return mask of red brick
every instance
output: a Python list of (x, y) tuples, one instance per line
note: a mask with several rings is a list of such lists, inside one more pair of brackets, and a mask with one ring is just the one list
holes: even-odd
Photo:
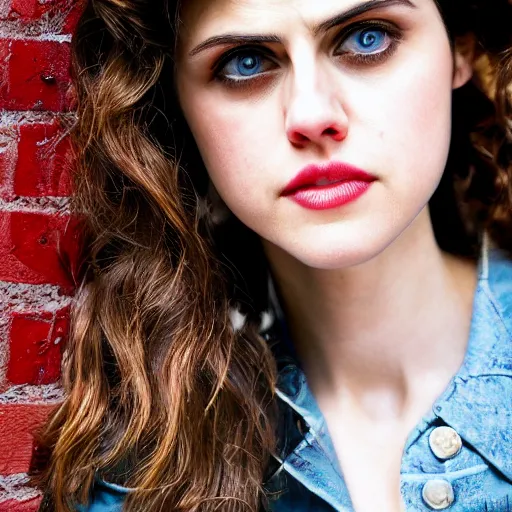
[(52, 284), (59, 285), (64, 293), (71, 293), (74, 286), (75, 273), (79, 242), (79, 234), (76, 229), (76, 224), (69, 216), (49, 215), (36, 213), (14, 212), (0, 212), (0, 231), (2, 235), (0, 239), (0, 280), (12, 282), (21, 282), (33, 284)]
[(68, 98), (70, 86), (69, 64), (70, 56), (70, 47), (68, 43), (52, 41), (18, 40), (0, 39), (0, 64), (3, 69), (2, 73), (3, 79), (0, 83), (0, 108), (15, 110), (44, 110), (55, 111), (68, 110), (70, 102)]
[(66, 340), (68, 332), (68, 310), (64, 309), (55, 313), (44, 313), (39, 315), (18, 313), (13, 316), (10, 332), (10, 350), (7, 371), (7, 380), (13, 384), (23, 384), (40, 385), (54, 383), (60, 378), (61, 360), (61, 352)]
[(9, 13), (8, 17), (11, 19), (17, 19), (28, 20), (41, 17), (45, 13), (49, 11), (53, 7), (55, 7), (55, 2), (53, 1), (40, 3), (39, 0), (11, 0), (10, 5)]
[(68, 196), (71, 192), (69, 167), (71, 163), (71, 156), (69, 138), (63, 136), (63, 130), (55, 120), (53, 123), (44, 124), (40, 123), (20, 125), (20, 138), (18, 148), (18, 158), (16, 163), (14, 183), (14, 194), (22, 196)]
[[(10, 0), (9, 6), (2, 11), (3, 16), (0, 15), (0, 20), (18, 20), (24, 23), (29, 23), (37, 21), (43, 17), (49, 20), (49, 24), (61, 29), (56, 31), (59, 33), (69, 33), (73, 31), (77, 20), (84, 6), (85, 0)], [(53, 19), (55, 22), (51, 23)]]
[(7, 475), (27, 472), (30, 466), (34, 438), (33, 437), (33, 431), (43, 423), (54, 406), (50, 405), (22, 404), (5, 404), (0, 406), (0, 474)]
[(13, 186), (13, 182), (18, 153), (17, 151), (18, 147), (17, 135), (16, 130), (12, 127), (0, 127), (0, 198), (7, 200), (12, 200), (14, 197)]
[(9, 64), (11, 53), (11, 42), (6, 39), (0, 38), (0, 100), (1, 102), (4, 94), (4, 89), (8, 87), (9, 75)]
[[(44, 2), (40, 2), (40, 0), (11, 0), (7, 18), (10, 19), (19, 19), (23, 21), (30, 21), (39, 18), (44, 14), (53, 12), (58, 8), (58, 4), (70, 3), (66, 2), (52, 0)], [(64, 5), (60, 6), (64, 8)]]
[(67, 14), (63, 28), (62, 33), (73, 33), (75, 30), (77, 24), (83, 11), (84, 10), (88, 0), (75, 0), (73, 7)]
[(41, 499), (40, 497), (22, 501), (14, 500), (9, 500), (0, 502), (0, 512), (37, 512)]

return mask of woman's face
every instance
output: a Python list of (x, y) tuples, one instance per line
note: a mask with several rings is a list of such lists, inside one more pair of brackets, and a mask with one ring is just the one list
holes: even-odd
[(280, 249), (310, 267), (333, 268), (360, 263), (376, 256), (397, 238), (423, 212), (444, 171), (450, 141), (452, 89), (470, 78), (468, 72), (454, 70), (454, 59), (443, 22), (433, 0), (191, 0), (184, 3), (177, 66), (177, 86), (181, 104), (213, 184), (231, 211), (262, 238), (268, 249)]

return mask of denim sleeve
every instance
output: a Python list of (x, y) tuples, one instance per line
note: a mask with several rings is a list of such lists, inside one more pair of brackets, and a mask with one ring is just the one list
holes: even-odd
[(102, 481), (96, 481), (92, 490), (89, 503), (85, 506), (82, 505), (77, 508), (76, 512), (121, 512), (124, 500), (128, 491), (127, 489), (120, 486)]

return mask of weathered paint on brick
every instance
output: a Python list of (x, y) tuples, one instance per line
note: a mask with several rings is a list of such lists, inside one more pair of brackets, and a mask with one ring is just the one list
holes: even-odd
[(0, 9), (0, 20), (11, 21), (19, 21), (24, 24), (33, 24), (44, 18), (46, 25), (51, 25), (54, 34), (69, 33), (73, 31), (85, 3), (84, 1), (64, 0), (2, 0), (7, 4)]
[(49, 413), (55, 406), (51, 405), (31, 404), (5, 404), (0, 406), (0, 474), (6, 475), (27, 472), (29, 468), (32, 455), (33, 435), (34, 431), (47, 417)]
[(18, 134), (16, 129), (12, 126), (0, 127), (0, 198), (6, 200), (10, 200), (14, 199), (13, 183), (14, 179), (18, 153)]
[(26, 22), (37, 20), (44, 15), (50, 15), (54, 16), (69, 10), (71, 7), (72, 2), (68, 0), (48, 0), (44, 1), (38, 0), (6, 0), (9, 1), (9, 6), (3, 19), (10, 20), (20, 20)]
[(16, 110), (59, 111), (67, 110), (70, 105), (70, 75), (69, 68), (70, 52), (69, 43), (54, 41), (22, 40), (0, 39), (0, 64), (3, 69), (4, 80), (0, 84), (0, 109)]
[(68, 196), (71, 192), (70, 172), (71, 156), (69, 138), (64, 136), (64, 129), (56, 119), (51, 123), (28, 123), (20, 126), (16, 165), (14, 171), (13, 191), (15, 195), (40, 197), (47, 196)]
[(69, 59), (71, 34), (87, 0), (0, 0), (0, 314), (0, 392), (3, 398), (0, 409), (0, 512), (36, 512), (40, 499), (35, 491), (24, 484), (7, 489), (4, 485), (27, 473), (33, 451), (33, 430), (42, 423), (61, 395), (58, 391), (61, 352), (68, 327), (68, 309), (73, 291), (78, 239), (74, 223), (66, 212), (68, 196), (71, 192), (68, 169), (69, 146), (58, 120), (75, 105), (74, 91), (70, 84)]
[(78, 236), (74, 229), (74, 224), (69, 216), (53, 215), (14, 211), (16, 212), (0, 212), (0, 231), (2, 235), (0, 239), (0, 280), (14, 282), (21, 282), (35, 284), (53, 284), (61, 286), (64, 292), (71, 293), (74, 287), (73, 276), (73, 263), (76, 259), (78, 244)]
[(60, 376), (61, 352), (66, 340), (68, 331), (68, 308), (52, 313), (47, 312), (38, 314), (14, 313), (10, 330), (10, 340), (9, 359), (7, 371), (7, 380), (13, 384), (21, 384), (42, 385), (57, 382)]
[(35, 498), (21, 501), (19, 500), (8, 500), (0, 503), (0, 512), (37, 512), (41, 499), (42, 498)]

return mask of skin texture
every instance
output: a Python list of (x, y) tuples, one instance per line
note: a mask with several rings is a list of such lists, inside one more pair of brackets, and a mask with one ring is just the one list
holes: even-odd
[[(262, 239), (294, 341), (311, 388), (326, 419), (356, 510), (390, 512), (400, 510), (399, 477), (402, 446), (409, 432), (459, 368), (465, 355), (476, 276), (474, 264), (443, 254), (435, 242), (427, 206), (444, 170), (449, 146), (452, 90), (471, 78), (472, 51), (452, 53), (446, 31), (433, 0), (414, 0), (414, 7), (403, 5), (382, 6), (351, 21), (380, 20), (398, 27), (400, 42), (385, 58), (365, 65), (337, 52), (339, 27), (315, 34), (314, 26), (361, 3), (351, 0), (195, 0), (184, 7), (177, 67), (177, 84), (180, 101), (212, 181), (228, 208)], [(377, 180), (359, 200), (332, 210), (309, 211), (279, 193), (305, 165), (330, 161), (347, 162), (377, 176)], [(209, 37), (225, 34), (278, 34), (280, 41), (262, 45), (272, 52), (272, 60), (262, 75), (238, 88), (214, 79), (211, 69), (217, 59), (233, 45), (220, 45), (190, 56), (190, 52)]]
[[(353, 6), (355, 2), (331, 0), (316, 1), (194, 1), (185, 9), (178, 86), (182, 106), (214, 185), (232, 212), (263, 238), (308, 266), (319, 268), (337, 268), (357, 264), (373, 258), (397, 238), (424, 208), (436, 187), (444, 169), (450, 136), (450, 108), (453, 77), (452, 54), (444, 27), (432, 0), (416, 0), (417, 8), (398, 6), (373, 11), (361, 19), (383, 18), (403, 27), (403, 40), (393, 55), (378, 65), (358, 65), (333, 54), (333, 40), (339, 28), (314, 37), (309, 27)], [(286, 185), (305, 165), (333, 160), (349, 163), (376, 175), (379, 179), (361, 199), (337, 211), (314, 213), (279, 195)], [(243, 33), (273, 33), (282, 35), (283, 43), (266, 45), (277, 54), (278, 64), (263, 77), (235, 90), (213, 79), (209, 68), (226, 47), (214, 48), (189, 58), (187, 52), (209, 36), (240, 31), (239, 27), (244, 27)], [(336, 132), (336, 136), (324, 133), (329, 128)]]

